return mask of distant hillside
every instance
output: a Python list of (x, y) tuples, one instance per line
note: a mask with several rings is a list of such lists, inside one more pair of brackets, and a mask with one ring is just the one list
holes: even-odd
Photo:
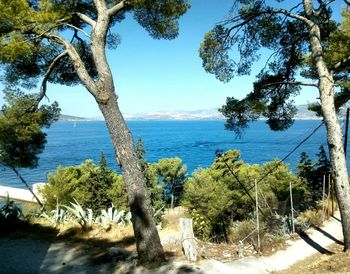
[(79, 117), (68, 115), (61, 114), (59, 118), (59, 121), (83, 121), (88, 120), (87, 118)]
[[(218, 108), (212, 108), (210, 109), (206, 109), (190, 111), (162, 111), (148, 112), (133, 114), (125, 114), (124, 116), (126, 120), (222, 120), (226, 118), (218, 111)], [(315, 120), (320, 118), (316, 116), (314, 112), (308, 110), (306, 103), (305, 105), (297, 105), (298, 112), (294, 119), (299, 120)], [(59, 120), (64, 121), (100, 121), (105, 119), (101, 116), (87, 118), (65, 115), (61, 115)]]
[(308, 105), (306, 104), (304, 105), (298, 105), (297, 107), (298, 111), (295, 117), (296, 120), (317, 120), (322, 118), (316, 116), (315, 112), (308, 110)]

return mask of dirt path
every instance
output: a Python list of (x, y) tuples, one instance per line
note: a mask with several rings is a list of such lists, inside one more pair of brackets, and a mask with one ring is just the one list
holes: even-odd
[(308, 235), (303, 235), (302, 239), (288, 242), (290, 246), (285, 250), (279, 251), (273, 255), (268, 257), (248, 257), (225, 264), (214, 260), (209, 260), (197, 265), (185, 264), (180, 262), (169, 264), (157, 269), (149, 270), (131, 267), (134, 261), (131, 258), (125, 265), (125, 256), (122, 263), (118, 264), (118, 257), (126, 254), (118, 254), (118, 249), (116, 254), (101, 254), (93, 248), (77, 243), (68, 244), (64, 242), (47, 239), (43, 239), (27, 236), (16, 237), (0, 235), (0, 274), (9, 274), (16, 273), (20, 274), (35, 273), (43, 273), (47, 274), (54, 273), (110, 273), (157, 274), (194, 273), (201, 274), (262, 273), (268, 273), (272, 271), (281, 271), (296, 263), (296, 262), (316, 253), (329, 253), (326, 247), (333, 243), (342, 241), (342, 232), (340, 220), (336, 217), (330, 219), (322, 228), (309, 231)]
[(201, 269), (206, 270), (212, 270), (216, 269), (216, 272), (211, 272), (216, 274), (227, 273), (233, 273), (237, 274), (242, 273), (248, 273), (252, 274), (257, 273), (262, 274), (274, 271), (280, 271), (286, 269), (300, 260), (301, 260), (316, 253), (329, 254), (331, 253), (326, 247), (334, 243), (341, 243), (343, 238), (341, 223), (338, 215), (337, 215), (326, 222), (322, 228), (311, 229), (307, 234), (303, 234), (301, 239), (294, 241), (288, 241), (289, 246), (286, 250), (282, 250), (277, 252), (271, 256), (267, 257), (248, 257), (240, 259), (222, 266), (221, 262), (213, 261), (205, 262)]

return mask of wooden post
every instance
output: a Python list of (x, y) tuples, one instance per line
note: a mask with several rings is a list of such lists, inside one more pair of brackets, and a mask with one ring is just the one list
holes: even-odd
[(260, 255), (260, 234), (259, 217), (259, 211), (258, 194), (257, 181), (255, 178), (255, 184), (256, 200), (256, 213), (257, 229), (257, 238), (258, 252)]
[(291, 212), (291, 217), (292, 231), (293, 235), (295, 232), (294, 217), (293, 199), (292, 190), (292, 184), (290, 181), (290, 196)]
[(325, 180), (325, 175), (323, 175), (323, 181), (322, 196), (322, 207), (323, 221), (325, 221), (325, 184), (326, 178)]
[(197, 260), (197, 253), (195, 240), (193, 232), (192, 221), (192, 219), (186, 218), (180, 218), (179, 221), (182, 244), (183, 250), (186, 257), (189, 261), (193, 261), (193, 262)]
[(330, 206), (329, 204), (331, 201), (331, 195), (330, 197), (331, 189), (331, 183), (330, 174), (328, 174), (328, 191), (327, 200), (328, 198), (327, 203), (327, 214), (329, 217), (329, 210)]

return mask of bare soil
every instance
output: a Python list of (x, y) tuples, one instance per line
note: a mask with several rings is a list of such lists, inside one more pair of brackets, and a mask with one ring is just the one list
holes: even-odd
[(312, 274), (331, 273), (350, 273), (350, 252), (343, 252), (343, 245), (337, 244), (333, 244), (327, 248), (332, 254), (322, 254), (318, 253), (304, 259), (295, 264), (291, 267), (286, 270), (276, 273), (287, 274), (308, 273)]

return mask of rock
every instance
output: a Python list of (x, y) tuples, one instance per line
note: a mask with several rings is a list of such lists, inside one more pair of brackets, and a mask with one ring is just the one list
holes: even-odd
[(108, 254), (109, 256), (119, 260), (128, 258), (131, 254), (129, 251), (115, 247), (112, 247), (108, 249)]

